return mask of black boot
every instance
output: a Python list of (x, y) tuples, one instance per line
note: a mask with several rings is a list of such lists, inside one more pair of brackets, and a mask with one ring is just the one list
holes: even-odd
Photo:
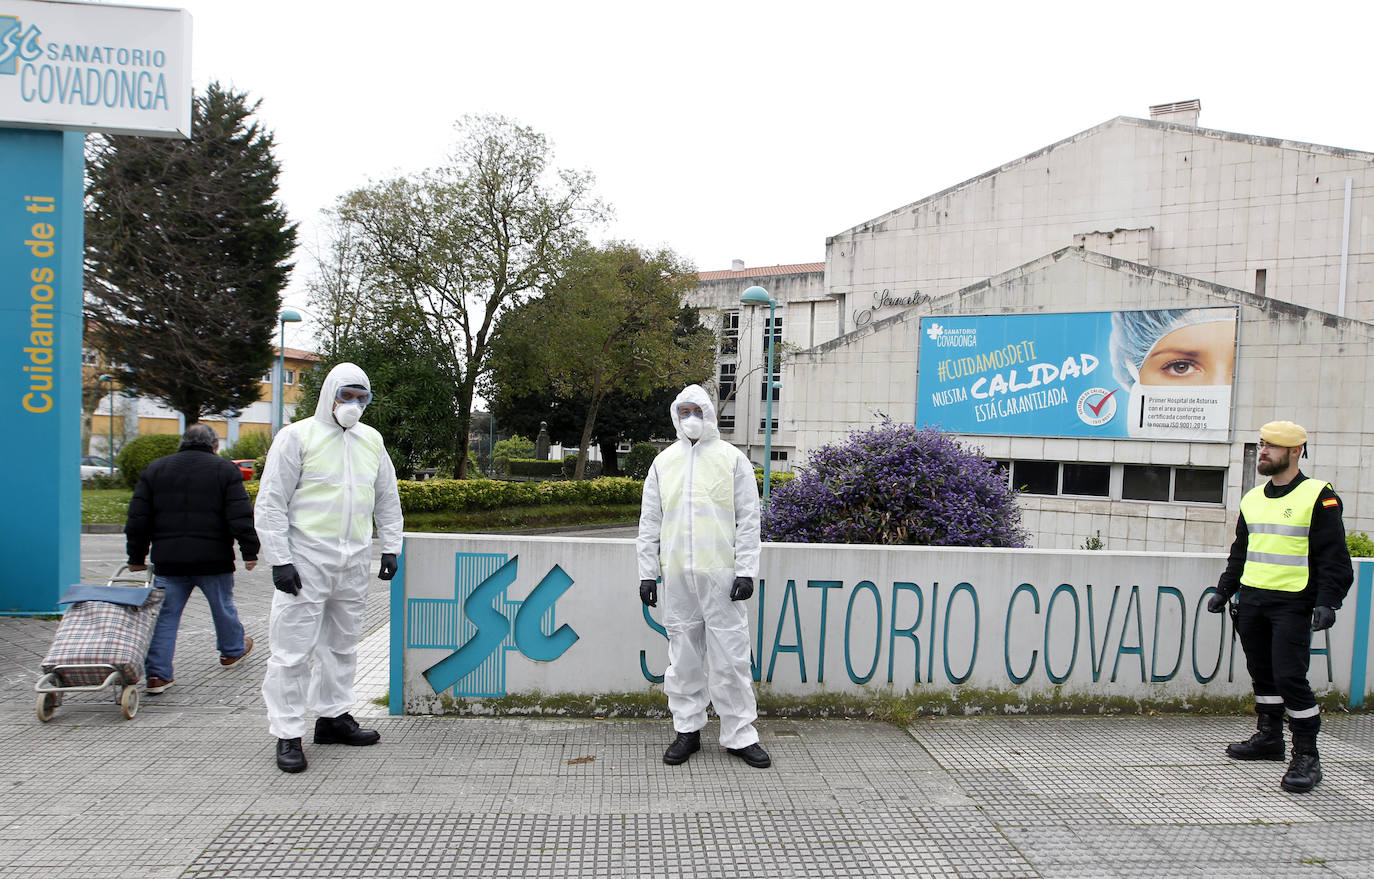
[(1281, 780), (1281, 789), (1291, 792), (1308, 792), (1322, 781), (1322, 773), (1316, 743), (1316, 737), (1295, 734), (1290, 765)]
[(673, 742), (667, 748), (662, 758), (664, 763), (670, 765), (679, 765), (687, 761), (692, 754), (700, 750), (700, 731), (686, 733), (679, 733)]
[(1226, 755), (1236, 760), (1264, 760), (1281, 761), (1285, 755), (1282, 714), (1260, 713), (1257, 720), (1257, 732), (1245, 741), (1231, 744), (1226, 747)]
[(313, 741), (317, 744), (343, 744), (357, 746), (366, 746), (376, 744), (381, 738), (377, 731), (369, 729), (361, 729), (349, 712), (334, 718), (321, 717), (317, 719)]
[(307, 763), (303, 753), (301, 738), (292, 738), (290, 739), (278, 739), (276, 753), (277, 766), (281, 771), (289, 773), (298, 773), (304, 771), (307, 767)]

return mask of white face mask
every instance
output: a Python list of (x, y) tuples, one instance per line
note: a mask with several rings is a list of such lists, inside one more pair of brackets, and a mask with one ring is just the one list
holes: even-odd
[(702, 437), (704, 430), (704, 422), (703, 418), (696, 416), (691, 416), (681, 420), (681, 427), (684, 434), (690, 439), (695, 440)]
[(359, 422), (363, 409), (362, 407), (356, 404), (339, 404), (334, 410), (334, 418), (344, 429), (348, 429), (355, 425)]

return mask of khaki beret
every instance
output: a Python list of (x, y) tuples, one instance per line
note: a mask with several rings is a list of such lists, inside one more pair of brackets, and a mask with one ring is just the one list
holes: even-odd
[(1301, 446), (1307, 444), (1307, 432), (1302, 426), (1290, 421), (1273, 421), (1261, 426), (1260, 433), (1261, 439), (1272, 445), (1290, 448)]

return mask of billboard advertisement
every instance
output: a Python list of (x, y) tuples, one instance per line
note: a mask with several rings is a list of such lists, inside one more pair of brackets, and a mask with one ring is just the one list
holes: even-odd
[(37, 2), (33, 0), (0, 0), (0, 126), (34, 129), (87, 130), (118, 134), (189, 138), (191, 107), (191, 18), (184, 10), (67, 2)]
[(1229, 442), (1238, 317), (1237, 307), (1074, 313), (934, 316), (922, 319), (918, 366), (916, 424), (959, 434), (1219, 442)]

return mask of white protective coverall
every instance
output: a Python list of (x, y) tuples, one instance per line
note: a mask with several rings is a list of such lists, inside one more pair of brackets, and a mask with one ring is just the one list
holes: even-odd
[[(757, 578), (759, 554), (759, 496), (753, 468), (743, 453), (720, 438), (714, 406), (703, 388), (691, 384), (673, 402), (671, 416), (679, 440), (656, 457), (644, 485), (637, 548), (639, 579), (655, 580), (662, 574), (663, 621), (669, 640), (664, 686), (677, 732), (694, 732), (705, 727), (707, 703), (713, 704), (720, 721), (720, 744), (727, 748), (743, 748), (758, 742), (756, 701), (751, 676), (749, 620), (744, 602), (731, 601), (730, 594), (735, 576)], [(677, 411), (685, 402), (698, 405), (705, 420), (704, 433), (694, 445), (684, 434)]]
[(351, 711), (356, 701), (354, 686), (357, 647), (360, 640), (371, 570), (371, 544), (374, 518), (384, 553), (399, 554), (402, 548), (402, 515), (394, 468), (378, 431), (360, 422), (345, 431), (331, 414), (337, 389), (345, 385), (371, 386), (363, 370), (352, 363), (339, 363), (324, 379), (314, 416), (288, 425), (277, 434), (267, 457), (255, 506), (255, 526), (262, 544), (261, 556), (271, 565), (294, 564), (302, 585), (297, 596), (274, 589), (269, 628), (271, 655), (262, 689), (272, 735), (282, 740), (304, 736), (307, 710), (321, 717), (335, 717)]

